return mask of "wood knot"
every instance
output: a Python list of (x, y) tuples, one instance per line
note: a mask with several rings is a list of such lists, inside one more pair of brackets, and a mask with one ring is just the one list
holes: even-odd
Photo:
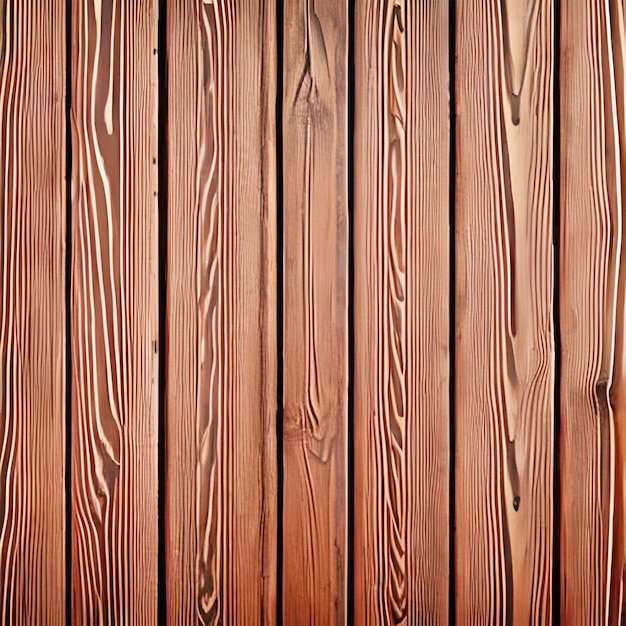
[(518, 495), (517, 494), (514, 498), (513, 503), (513, 507), (516, 512), (519, 510), (520, 500), (520, 496)]

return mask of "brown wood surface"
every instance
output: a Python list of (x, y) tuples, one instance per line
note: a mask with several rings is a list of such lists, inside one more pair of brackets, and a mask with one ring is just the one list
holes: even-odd
[(158, 436), (158, 237), (157, 174), (158, 139), (157, 0), (138, 0), (132, 3), (83, 0), (72, 3), (71, 121), (72, 125), (72, 270), (71, 303), (72, 394), (72, 618), (76, 624), (157, 624), (158, 490), (157, 452)]
[(618, 624), (625, 621), (626, 504), (626, 256), (622, 251), (626, 131), (626, 0), (493, 0), (477, 1), (325, 0), (0, 0), (0, 623), (11, 624), (209, 624), (362, 625), (377, 624)]
[(166, 439), (167, 461), (166, 560), (168, 621), (172, 624), (271, 624), (276, 622), (277, 508), (276, 392), (277, 378), (276, 308), (276, 168), (275, 113), (277, 67), (276, 8), (274, 1), (247, 0), (201, 3), (179, 0), (167, 4), (168, 104), (168, 182)]
[(346, 0), (296, 0), (284, 3), (284, 41), (282, 110), (283, 154), (283, 265), (284, 280), (283, 323), (284, 492), (283, 499), (283, 616), (285, 624), (345, 624), (346, 617), (347, 554), (346, 549), (347, 401), (348, 331), (347, 308), (348, 304), (347, 105), (348, 4)]
[(66, 196), (65, 187), (65, 1), (24, 0), (0, 3), (0, 294), (2, 305), (0, 309), (0, 621), (4, 624), (42, 624), (59, 625), (65, 623), (65, 375), (66, 319), (65, 286)]
[(618, 623), (623, 618), (624, 544), (624, 479), (625, 423), (624, 278), (626, 270), (622, 245), (624, 158), (621, 148), (625, 146), (624, 89), (624, 9), (620, 0), (607, 2), (561, 3), (561, 193), (560, 326), (562, 350), (561, 389), (561, 560), (560, 564), (562, 623)]
[(355, 270), (354, 311), (355, 372), (354, 447), (355, 460), (354, 621), (358, 624), (448, 623), (449, 563), (450, 426), (449, 397), (449, 297), (450, 247), (448, 4), (368, 0), (355, 6), (354, 264)]
[(455, 556), (456, 618), (458, 623), (550, 623), (552, 610), (553, 524), (554, 369), (552, 211), (553, 95), (553, 10), (551, 0), (472, 3), (462, 0), (456, 4), (456, 227), (455, 434)]

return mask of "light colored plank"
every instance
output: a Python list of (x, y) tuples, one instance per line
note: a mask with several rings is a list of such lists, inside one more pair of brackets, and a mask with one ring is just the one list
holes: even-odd
[(348, 3), (344, 0), (296, 0), (284, 3), (283, 174), (284, 291), (283, 314), (284, 499), (283, 504), (283, 617), (285, 624), (344, 624), (346, 617), (346, 545), (347, 347), (348, 219), (347, 196), (347, 85)]
[(72, 613), (74, 623), (157, 624), (158, 490), (157, 452), (158, 436), (158, 248), (157, 165), (158, 141), (157, 0), (140, 0), (131, 3), (84, 0), (72, 3), (72, 274), (71, 301), (72, 381)]
[(553, 8), (550, 0), (475, 3), (465, 0), (457, 2), (456, 29), (456, 328), (455, 377), (455, 554), (456, 616), (457, 623), (551, 623), (553, 530), (554, 362), (552, 217), (553, 87)]
[(624, 280), (626, 269), (622, 247), (622, 229), (624, 160), (619, 147), (625, 145), (624, 110), (624, 11), (620, 0), (608, 2), (561, 3), (561, 105), (560, 326), (562, 350), (561, 389), (561, 560), (560, 565), (562, 623), (618, 623), (623, 617), (624, 541), (624, 487), (625, 417)]
[(449, 559), (450, 418), (449, 405), (449, 211), (449, 132), (448, 3), (410, 3), (368, 0), (356, 4), (355, 25), (354, 253), (355, 433), (355, 557), (354, 615), (356, 624), (448, 623)]
[(168, 232), (167, 255), (167, 435), (167, 543), (167, 617), (170, 624), (273, 624), (276, 618), (277, 499), (276, 416), (277, 353), (276, 334), (276, 153), (275, 134), (276, 64), (276, 4), (272, 1), (244, 0), (204, 3), (179, 0), (168, 4)]
[(65, 283), (66, 197), (65, 186), (65, 2), (18, 1), (0, 3), (0, 299), (0, 481), (0, 621), (4, 624), (65, 624), (65, 372), (66, 324)]

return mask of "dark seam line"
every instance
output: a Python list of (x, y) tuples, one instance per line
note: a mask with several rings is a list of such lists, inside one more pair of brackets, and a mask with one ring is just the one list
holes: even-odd
[(276, 623), (281, 626), (283, 622), (283, 504), (284, 500), (283, 489), (284, 485), (283, 440), (283, 278), (284, 274), (283, 265), (283, 133), (282, 125), (283, 109), (282, 103), (283, 93), (283, 59), (284, 55), (283, 28), (284, 7), (283, 0), (278, 0), (276, 18), (277, 58), (277, 73), (275, 115), (276, 133), (276, 191), (276, 274), (277, 278), (276, 293), (276, 338), (277, 360), (277, 397), (276, 426), (277, 448), (277, 559), (276, 584)]
[(355, 2), (348, 2), (348, 86), (347, 101), (348, 107), (348, 122), (347, 133), (348, 137), (347, 156), (348, 190), (347, 188), (348, 209), (348, 373), (347, 450), (347, 532), (347, 624), (354, 624), (354, 542), (355, 496), (354, 435), (354, 362), (355, 358), (354, 289), (354, 148), (355, 122)]
[(561, 348), (559, 282), (560, 272), (560, 65), (560, 0), (555, 0), (553, 20), (554, 53), (552, 61), (554, 65), (553, 84), (553, 199), (553, 240), (554, 262), (553, 293), (553, 318), (555, 361), (554, 415), (553, 502), (553, 549), (552, 572), (552, 623), (557, 624), (561, 623), (560, 584), (560, 516), (561, 508), (560, 467), (561, 379)]

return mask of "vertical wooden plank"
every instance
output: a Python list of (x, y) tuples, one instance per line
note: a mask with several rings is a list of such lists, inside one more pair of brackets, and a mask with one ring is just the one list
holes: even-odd
[(449, 560), (450, 415), (449, 408), (449, 142), (448, 3), (405, 3), (398, 0), (368, 1), (355, 4), (355, 136), (354, 140), (355, 392), (355, 546), (355, 624), (428, 623), (448, 624)]
[(455, 455), (456, 540), (455, 549), (456, 615), (457, 622), (551, 623), (553, 505), (553, 408), (554, 368), (552, 224), (553, 8), (550, 0), (475, 3), (463, 0), (457, 2), (456, 116), (456, 272)]
[(167, 369), (167, 550), (167, 611), (170, 624), (273, 624), (276, 618), (277, 493), (276, 424), (277, 345), (276, 340), (276, 146), (275, 142), (276, 60), (276, 6), (274, 1), (240, 0), (206, 3), (178, 0), (167, 4), (168, 116)]
[(283, 127), (284, 287), (283, 318), (284, 329), (283, 426), (284, 493), (283, 508), (283, 617), (286, 624), (342, 624), (346, 618), (346, 526), (347, 330), (348, 233), (347, 184), (347, 2), (343, 0), (296, 0), (284, 3)]
[(72, 613), (75, 623), (156, 623), (157, 611), (158, 504), (157, 500), (158, 388), (158, 247), (157, 166), (158, 137), (157, 34), (157, 0), (140, 0), (131, 3), (93, 0), (72, 3), (72, 89), (71, 106), (73, 161), (72, 184), (72, 276), (71, 297), (72, 387)]
[(65, 2), (18, 1), (10, 2), (0, 1), (0, 295), (3, 301), (0, 310), (0, 606), (2, 624), (65, 624), (65, 349), (66, 345), (65, 266), (66, 214), (65, 197)]
[(562, 351), (561, 390), (561, 612), (563, 623), (591, 622), (616, 624), (623, 620), (624, 542), (625, 361), (624, 338), (625, 317), (624, 292), (626, 270), (622, 244), (624, 162), (619, 149), (625, 145), (624, 110), (624, 8), (621, 0), (605, 2), (561, 3), (561, 191), (560, 324)]

